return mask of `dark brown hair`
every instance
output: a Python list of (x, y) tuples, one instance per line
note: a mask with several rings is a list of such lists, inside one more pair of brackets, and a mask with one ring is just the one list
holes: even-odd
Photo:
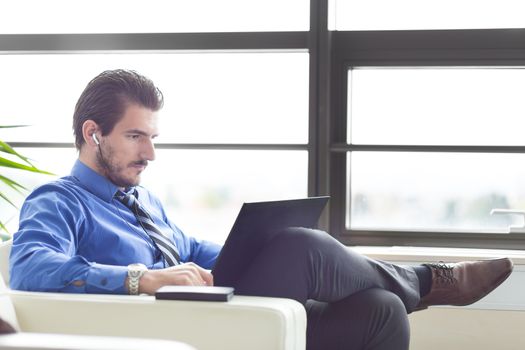
[(86, 120), (93, 120), (99, 126), (102, 136), (109, 134), (113, 129), (115, 125), (123, 116), (128, 105), (131, 104), (137, 104), (157, 112), (163, 105), (163, 96), (161, 92), (154, 84), (151, 80), (131, 70), (118, 69), (105, 71), (100, 74), (89, 82), (79, 98), (75, 107), (73, 118), (73, 127), (76, 148), (79, 150), (84, 142), (82, 131), (82, 126)]

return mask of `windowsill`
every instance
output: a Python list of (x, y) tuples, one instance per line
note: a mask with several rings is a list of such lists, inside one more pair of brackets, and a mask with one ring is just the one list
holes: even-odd
[(377, 259), (400, 262), (435, 262), (439, 261), (456, 262), (466, 260), (470, 260), (487, 259), (501, 257), (508, 257), (513, 261), (515, 265), (525, 265), (525, 250), (505, 250), (450, 248), (424, 247), (383, 246), (351, 246), (349, 248), (367, 256)]

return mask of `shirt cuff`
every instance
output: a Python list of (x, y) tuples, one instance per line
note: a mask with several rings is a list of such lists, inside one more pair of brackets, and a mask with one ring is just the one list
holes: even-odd
[(127, 294), (127, 290), (124, 285), (128, 270), (127, 266), (116, 266), (93, 263), (89, 270), (86, 281), (86, 292), (91, 293), (98, 293), (105, 294), (109, 293), (118, 294)]

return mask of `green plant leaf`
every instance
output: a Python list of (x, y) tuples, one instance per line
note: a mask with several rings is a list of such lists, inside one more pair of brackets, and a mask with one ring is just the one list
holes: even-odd
[[(5, 153), (10, 155), (17, 159), (21, 160), (23, 163), (11, 160), (0, 156), (0, 167), (17, 169), (19, 170), (50, 175), (54, 175), (53, 173), (38, 169), (31, 163), (30, 159), (22, 155), (16, 151), (7, 143), (0, 140), (0, 153)], [(21, 190), (28, 190), (16, 181), (10, 179), (3, 175), (0, 175), (0, 181), (21, 194), (23, 194)], [(0, 232), (0, 240), (10, 239), (11, 237), (4, 223), (0, 220), (0, 231), (4, 230), (7, 234)], [(18, 209), (16, 205), (10, 200), (6, 194), (0, 192), (0, 199), (5, 201), (14, 207)], [(23, 127), (28, 125), (0, 125), (0, 129), (7, 128)]]
[(49, 175), (53, 175), (55, 174), (45, 171), (41, 170), (31, 165), (32, 166), (30, 166), (12, 161), (8, 159), (1, 157), (0, 158), (0, 166), (24, 170), (32, 172), (45, 174)]
[(0, 175), (0, 181), (4, 183), (8, 186), (10, 187), (21, 194), (23, 194), (21, 190), (26, 190), (28, 189), (15, 181), (8, 178), (2, 175)]
[[(12, 238), (11, 237), (9, 234), (8, 234), (1, 232), (0, 233), (0, 241), (6, 241)], [(6, 227), (4, 226), (2, 222), (0, 222), (0, 229), (1, 229), (8, 233), (8, 231)]]
[(18, 208), (4, 193), (0, 192), (0, 197), (2, 198), (14, 207), (18, 209)]
[(6, 143), (0, 140), (0, 151), (6, 153), (13, 155), (21, 159), (30, 165), (34, 167), (33, 165), (27, 157), (23, 156), (17, 152), (11, 147)]

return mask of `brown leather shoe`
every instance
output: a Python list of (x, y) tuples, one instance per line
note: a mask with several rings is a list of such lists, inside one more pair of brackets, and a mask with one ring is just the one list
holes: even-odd
[(423, 264), (432, 270), (432, 284), (430, 292), (421, 298), (420, 302), (415, 311), (427, 308), (432, 305), (451, 305), (462, 306), (471, 304), (481, 299), (492, 291), (502, 283), (511, 273), (513, 268), (513, 264), (511, 260), (507, 258), (496, 259), (477, 261), (469, 261), (452, 264), (439, 263), (435, 264)]

